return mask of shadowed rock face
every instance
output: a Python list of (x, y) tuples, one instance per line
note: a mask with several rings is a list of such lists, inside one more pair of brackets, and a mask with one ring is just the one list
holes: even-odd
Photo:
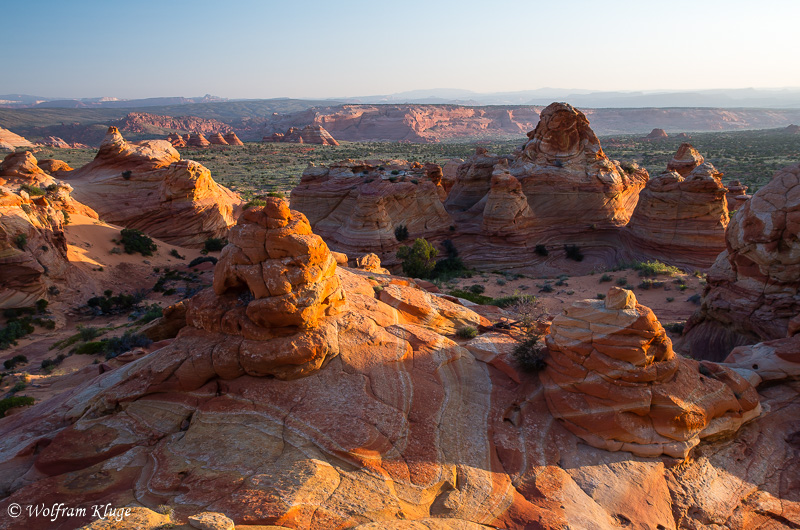
[(786, 336), (790, 320), (800, 312), (800, 163), (778, 170), (770, 182), (744, 203), (730, 221), (726, 234), (727, 250), (720, 254), (708, 275), (708, 283), (702, 307), (689, 320), (684, 347), (696, 357), (715, 360), (724, 359), (734, 346), (782, 338)]
[(94, 161), (66, 175), (75, 188), (75, 197), (94, 208), (105, 221), (140, 230), (172, 244), (199, 247), (210, 237), (224, 237), (234, 222), (234, 210), (241, 202), (238, 196), (213, 180), (208, 169), (196, 162), (181, 159), (180, 155), (170, 142), (162, 140), (127, 143), (115, 127), (110, 127)]
[(726, 196), (727, 190), (720, 180), (721, 175), (709, 162), (698, 166), (684, 177), (674, 171), (664, 173), (650, 180), (640, 195), (638, 203), (626, 231), (632, 236), (631, 246), (648, 258), (654, 258), (691, 267), (708, 268), (725, 248), (725, 230), (729, 221)]
[(675, 356), (670, 340), (650, 309), (638, 304), (632, 291), (612, 287), (604, 301), (590, 300), (575, 303), (553, 321), (547, 343), (550, 353), (546, 369), (541, 375), (550, 411), (571, 431), (593, 446), (610, 450), (621, 450), (644, 456), (666, 455), (683, 459), (702, 438), (732, 435), (745, 422), (757, 417), (761, 410), (757, 394), (751, 385), (734, 371), (712, 363), (703, 363)]
[[(743, 427), (736, 442), (703, 443), (704, 457), (667, 469), (662, 461), (590, 448), (551, 417), (538, 376), (517, 371), (511, 357), (516, 341), (501, 332), (484, 332), (468, 342), (455, 342), (455, 331), (468, 325), (484, 330), (489, 322), (467, 308), (421, 290), (407, 280), (388, 276), (377, 295), (365, 273), (337, 268), (325, 244), (311, 233), (305, 217), (274, 198), (263, 207), (246, 211), (234, 231), (215, 272), (215, 285), (188, 301), (187, 325), (170, 345), (99, 376), (75, 390), (0, 421), (0, 511), (13, 502), (94, 504), (172, 506), (181, 518), (208, 511), (224, 513), (237, 524), (275, 524), (295, 529), (365, 528), (509, 528), (617, 528), (622, 520), (642, 528), (695, 526), (702, 521), (730, 519), (735, 509), (744, 527), (765, 514), (778, 514), (794, 522), (792, 484), (775, 469), (798, 469), (790, 443), (793, 424), (800, 420), (800, 405), (786, 398), (796, 390), (771, 388), (769, 413)], [(676, 366), (663, 332), (646, 309), (612, 292), (605, 312), (614, 314), (621, 333), (608, 335), (626, 346), (619, 354), (633, 362), (644, 344), (646, 362)], [(728, 372), (708, 363), (719, 397), (703, 396), (692, 402), (701, 416), (710, 400), (720, 405), (709, 416), (726, 418)], [(71, 529), (82, 520), (38, 520), (24, 515), (13, 523), (29, 529)], [(686, 407), (685, 394), (655, 393), (669, 412)], [(638, 366), (631, 368), (634, 388), (654, 370)], [(759, 455), (761, 465), (740, 465), (735, 452)], [(709, 474), (718, 477), (700, 499), (695, 493)], [(663, 388), (682, 387), (655, 371)], [(763, 500), (757, 507), (748, 504), (755, 496)], [(9, 520), (0, 518), (0, 528), (9, 528)], [(631, 389), (614, 390), (629, 397)], [(552, 342), (562, 344), (561, 331)]]

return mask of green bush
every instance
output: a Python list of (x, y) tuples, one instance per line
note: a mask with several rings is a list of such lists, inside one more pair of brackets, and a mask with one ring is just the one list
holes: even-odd
[(144, 256), (152, 256), (157, 249), (157, 247), (153, 240), (142, 232), (136, 229), (130, 229), (126, 228), (121, 231), (121, 238), (120, 242), (123, 246), (124, 250), (128, 254), (140, 253)]
[(35, 401), (34, 398), (25, 396), (14, 396), (0, 400), (0, 418), (5, 417), (6, 412), (10, 409), (16, 407), (33, 405)]
[(17, 355), (9, 359), (4, 362), (4, 368), (7, 370), (12, 370), (21, 364), (26, 364), (28, 361), (27, 357), (23, 355)]
[(603, 274), (600, 279), (599, 282), (600, 283), (611, 282), (613, 279), (613, 277), (607, 274)]
[(467, 325), (457, 330), (456, 335), (461, 338), (468, 339), (472, 339), (478, 335), (478, 331), (475, 327)]
[(23, 184), (20, 188), (28, 193), (28, 195), (32, 197), (45, 195), (45, 191), (38, 187), (33, 185)]
[(545, 368), (546, 364), (545, 360), (547, 351), (546, 347), (541, 343), (541, 336), (534, 334), (529, 334), (525, 339), (516, 346), (512, 353), (512, 357), (520, 368), (524, 371), (529, 372), (536, 372)]
[(623, 287), (627, 285), (627, 278), (623, 277), (618, 277), (615, 283), (619, 286)]
[(438, 254), (438, 250), (431, 245), (426, 239), (418, 238), (411, 247), (401, 247), (397, 252), (397, 257), (401, 262), (402, 268), (406, 276), (418, 278), (429, 278), (431, 275), (436, 265), (435, 259)]
[(267, 195), (270, 197), (272, 197), (284, 199), (285, 197), (284, 193), (280, 192), (270, 191)]
[(23, 233), (19, 233), (14, 239), (15, 244), (20, 250), (24, 250), (27, 244), (27, 235)]
[(567, 258), (579, 262), (583, 261), (584, 256), (580, 249), (577, 245), (565, 245), (564, 248)]
[(532, 303), (536, 300), (535, 296), (527, 294), (523, 295), (516, 294), (508, 296), (496, 298), (490, 304), (502, 308), (506, 308), (514, 305), (520, 302)]
[(216, 264), (218, 260), (212, 256), (202, 256), (192, 260), (188, 265), (190, 267), (195, 267), (205, 262), (211, 262), (212, 264)]
[(472, 293), (477, 294), (481, 294), (485, 292), (485, 287), (479, 284), (475, 284), (471, 286), (470, 285), (469, 289)]
[(147, 309), (137, 321), (137, 323), (142, 324), (148, 323), (154, 320), (163, 316), (163, 309), (157, 304), (151, 304)]
[(185, 256), (180, 255), (178, 251), (176, 249), (172, 249), (169, 254), (174, 257), (181, 260), (185, 260), (186, 259)]
[(209, 252), (221, 251), (227, 243), (227, 240), (220, 238), (208, 238), (204, 243), (204, 249)]
[(252, 199), (245, 204), (243, 208), (245, 210), (249, 209), (253, 207), (262, 207), (267, 205), (266, 201), (262, 199), (259, 199), (255, 198), (257, 199)]
[(404, 225), (400, 224), (394, 229), (394, 233), (397, 241), (404, 241), (408, 239), (409, 235), (408, 228)]
[(456, 289), (448, 292), (449, 295), (454, 297), (461, 298), (468, 300), (477, 304), (485, 305), (492, 304), (494, 300), (491, 297), (480, 294), (476, 294), (469, 291), (465, 290)]

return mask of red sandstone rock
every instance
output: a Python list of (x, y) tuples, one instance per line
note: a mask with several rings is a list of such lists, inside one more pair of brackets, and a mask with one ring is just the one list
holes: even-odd
[(202, 148), (211, 145), (209, 141), (206, 139), (202, 133), (195, 133), (197, 132), (188, 134), (188, 136), (185, 140), (187, 147), (198, 147)]
[(726, 189), (721, 180), (721, 174), (708, 162), (695, 168), (684, 178), (675, 171), (666, 172), (650, 180), (640, 195), (637, 206), (626, 230), (632, 237), (632, 245), (647, 258), (655, 258), (685, 267), (708, 268), (725, 248), (725, 231), (729, 220), (727, 210)]
[(231, 126), (218, 120), (189, 116), (175, 117), (133, 112), (112, 124), (122, 131), (141, 133), (150, 133), (155, 129), (160, 129), (192, 131), (202, 134), (207, 134), (217, 132), (227, 133), (232, 131)]
[(547, 360), (547, 368), (541, 375), (550, 411), (571, 431), (593, 446), (609, 450), (622, 450), (645, 456), (667, 455), (684, 459), (700, 439), (733, 434), (744, 423), (758, 416), (761, 410), (757, 394), (750, 384), (732, 370), (713, 363), (703, 363), (675, 356), (669, 338), (651, 310), (638, 304), (632, 291), (612, 287), (604, 301), (590, 300), (575, 303), (553, 322), (546, 340), (550, 355)]
[(224, 135), (224, 139), (229, 145), (236, 146), (244, 146), (243, 142), (239, 139), (235, 132), (232, 131)]
[(735, 180), (726, 185), (727, 191), (726, 198), (729, 211), (734, 211), (739, 209), (746, 201), (750, 199), (750, 195), (746, 193), (748, 186), (743, 185), (740, 181)]
[(186, 147), (186, 142), (183, 137), (176, 133), (171, 133), (167, 139), (173, 146), (177, 148), (182, 147)]
[(211, 135), (210, 135), (208, 139), (209, 143), (213, 145), (228, 145), (228, 143), (222, 135), (221, 133), (216, 133)]
[(688, 322), (684, 346), (695, 357), (716, 360), (725, 358), (735, 346), (783, 338), (787, 333), (790, 320), (800, 312), (800, 199), (800, 164), (794, 164), (776, 172), (771, 181), (744, 203), (730, 221), (726, 234), (727, 250), (718, 257), (708, 276), (708, 283), (702, 306)]
[(390, 272), (382, 267), (380, 259), (375, 253), (369, 253), (355, 259), (355, 264), (356, 268), (369, 272), (380, 274), (390, 274)]
[(682, 143), (672, 160), (667, 164), (667, 171), (674, 171), (686, 178), (689, 173), (704, 162), (704, 158), (690, 143)]
[(71, 148), (72, 146), (61, 138), (52, 136), (48, 136), (37, 144), (41, 145), (58, 148)]
[(234, 210), (241, 202), (238, 196), (214, 182), (207, 168), (193, 161), (181, 160), (180, 155), (169, 142), (161, 140), (132, 143), (125, 141), (116, 128), (111, 127), (94, 160), (90, 163), (68, 174), (69, 181), (75, 188), (74, 194), (77, 199), (95, 209), (105, 221), (140, 230), (169, 243), (185, 246), (202, 246), (205, 240), (211, 237), (224, 237), (234, 222)]
[(73, 170), (67, 163), (61, 160), (53, 159), (45, 159), (43, 160), (38, 160), (37, 164), (41, 169), (50, 174), (54, 176), (59, 176)]
[(53, 177), (46, 173), (37, 164), (37, 160), (31, 151), (19, 151), (6, 156), (0, 166), (0, 184), (8, 183), (11, 184), (37, 186), (35, 187), (44, 188), (55, 183)]
[(13, 150), (18, 147), (33, 147), (33, 144), (26, 139), (4, 128), (0, 127), (0, 148), (9, 150)]
[(290, 128), (285, 134), (281, 133), (275, 133), (268, 137), (264, 136), (263, 142), (276, 142), (299, 143), (325, 145), (339, 145), (332, 135), (321, 126), (317, 125), (307, 125), (302, 130), (294, 127)]
[(668, 135), (663, 129), (655, 128), (647, 136), (643, 138), (647, 140), (652, 140), (666, 138), (668, 137)]

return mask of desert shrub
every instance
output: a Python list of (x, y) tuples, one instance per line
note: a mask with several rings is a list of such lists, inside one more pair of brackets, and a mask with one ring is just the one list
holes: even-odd
[(685, 328), (685, 322), (676, 322), (674, 323), (669, 323), (664, 326), (666, 330), (682, 335)]
[(674, 301), (674, 297), (667, 297), (666, 300), (666, 302), (670, 303)]
[(397, 241), (404, 241), (408, 239), (409, 234), (408, 230), (406, 226), (401, 224), (395, 227), (394, 231), (395, 237)]
[(628, 283), (627, 278), (623, 277), (618, 277), (615, 283), (619, 286), (623, 287), (627, 285)]
[(122, 177), (124, 180), (128, 180), (130, 179), (132, 175), (132, 171), (128, 170), (122, 172)]
[(14, 243), (20, 250), (24, 250), (27, 244), (27, 235), (23, 233), (19, 233), (14, 239)]
[(205, 262), (211, 262), (212, 264), (216, 264), (218, 260), (212, 256), (202, 256), (192, 260), (188, 265), (190, 267), (195, 267)]
[(380, 293), (383, 289), (384, 288), (380, 285), (375, 285), (374, 284), (373, 289), (376, 294)]
[(645, 262), (636, 261), (629, 263), (622, 263), (616, 268), (630, 268), (639, 271), (639, 275), (645, 277), (654, 277), (658, 275), (666, 275), (670, 276), (681, 273), (682, 271), (676, 267), (667, 265), (657, 260)]
[(181, 260), (185, 260), (186, 259), (185, 256), (180, 255), (177, 249), (172, 249), (169, 254), (174, 257)]
[(104, 341), (95, 341), (93, 342), (87, 342), (78, 346), (74, 351), (75, 354), (84, 355), (96, 355), (102, 353), (104, 350), (105, 345)]
[(145, 324), (159, 318), (163, 315), (163, 309), (157, 304), (151, 304), (136, 322), (140, 324)]
[(467, 326), (462, 327), (457, 330), (456, 335), (461, 338), (468, 339), (472, 339), (478, 335), (478, 331), (475, 327), (467, 325)]
[(32, 405), (35, 401), (34, 398), (25, 396), (14, 396), (0, 400), (0, 418), (5, 417), (6, 412), (10, 409), (15, 407)]
[(596, 296), (596, 298), (600, 300), (604, 300), (606, 298), (606, 294), (601, 293), (597, 293)]
[(442, 247), (447, 257), (437, 262), (431, 275), (434, 278), (445, 281), (454, 278), (468, 276), (468, 270), (461, 259), (458, 255), (458, 251), (451, 240), (447, 239), (442, 242)]
[(69, 212), (66, 210), (61, 210), (64, 220), (64, 225), (69, 225), (71, 221), (71, 218)]
[(12, 370), (21, 364), (26, 364), (28, 361), (27, 357), (23, 355), (17, 355), (9, 359), (4, 362), (4, 368), (7, 370)]
[(38, 187), (33, 185), (23, 184), (20, 188), (28, 193), (28, 195), (32, 197), (35, 196), (40, 196), (45, 195), (45, 191)]
[(554, 291), (554, 287), (549, 283), (546, 283), (540, 286), (539, 292), (550, 293)]
[(90, 298), (87, 302), (87, 306), (94, 308), (101, 314), (114, 314), (128, 311), (137, 305), (141, 300), (138, 295), (130, 294), (121, 294), (114, 296), (112, 290), (106, 290), (103, 296), (98, 296)]
[(94, 342), (88, 342), (75, 349), (74, 353), (79, 354), (96, 355), (105, 354), (106, 359), (111, 359), (125, 352), (137, 347), (145, 347), (152, 343), (152, 340), (141, 334), (128, 330), (120, 337), (113, 337)]
[(41, 368), (49, 372), (54, 368), (63, 362), (66, 357), (67, 356), (63, 354), (58, 354), (55, 358), (51, 359), (44, 359), (41, 363)]
[(470, 292), (474, 293), (475, 294), (481, 294), (485, 292), (485, 287), (479, 284), (475, 284), (469, 287)]
[(152, 256), (157, 249), (157, 247), (153, 240), (142, 232), (136, 229), (130, 229), (126, 228), (121, 231), (121, 237), (120, 242), (123, 246), (124, 250), (128, 254), (140, 253), (144, 256)]
[(220, 238), (208, 238), (204, 243), (204, 250), (210, 252), (221, 251), (227, 243), (227, 240)]
[(448, 294), (458, 298), (462, 298), (478, 304), (485, 305), (490, 304), (494, 301), (491, 297), (480, 294), (477, 294), (467, 290), (455, 289), (456, 290), (449, 291)]
[(545, 245), (541, 244), (539, 244), (535, 246), (535, 251), (534, 249), (535, 254), (536, 254), (543, 257), (548, 255), (549, 253)]
[(696, 305), (701, 305), (702, 301), (702, 296), (698, 294), (694, 294), (688, 298), (687, 301), (692, 303)]
[(268, 197), (272, 197), (284, 199), (285, 197), (284, 193), (281, 192), (271, 191), (267, 193)]
[(501, 278), (497, 278), (496, 283), (501, 286), (505, 285), (507, 283), (505, 279)]
[(44, 313), (49, 304), (49, 302), (45, 299), (39, 299), (35, 304), (36, 312), (39, 313)]
[(399, 175), (399, 170), (392, 170), (391, 173), (393, 175)]
[(611, 282), (613, 279), (613, 277), (607, 274), (603, 274), (600, 279), (599, 282), (600, 283)]
[(515, 294), (513, 295), (496, 298), (493, 300), (491, 305), (494, 305), (501, 308), (508, 308), (522, 303), (527, 304), (531, 304), (535, 303), (536, 299), (533, 295), (523, 295)]
[(244, 210), (251, 209), (249, 208), (255, 207), (259, 207), (266, 206), (266, 203), (267, 204), (265, 200), (256, 198), (257, 199), (252, 199), (246, 203), (243, 207)]
[(436, 263), (435, 259), (438, 254), (438, 250), (431, 245), (426, 239), (418, 238), (411, 247), (401, 247), (397, 252), (397, 258), (401, 261), (401, 265), (404, 272), (408, 277), (425, 278), (430, 277), (435, 267)]
[(584, 256), (580, 249), (577, 245), (565, 245), (564, 248), (567, 258), (576, 261), (581, 262), (584, 258)]
[(0, 329), (0, 350), (6, 349), (13, 345), (17, 345), (17, 340), (29, 334), (34, 332), (33, 320), (30, 316), (19, 319), (15, 318), (8, 320), (5, 327)]
[(545, 346), (541, 340), (541, 336), (537, 334), (532, 334), (528, 336), (515, 347), (512, 353), (512, 357), (517, 364), (523, 371), (530, 372), (535, 372), (540, 371), (546, 367), (546, 362), (545, 362), (547, 350)]

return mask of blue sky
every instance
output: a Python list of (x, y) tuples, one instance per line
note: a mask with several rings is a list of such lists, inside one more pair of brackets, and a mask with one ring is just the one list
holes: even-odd
[(800, 86), (800, 0), (597, 1), (572, 0), (394, 1), (327, 0), (285, 1), (226, 0), (48, 1), (33, 1), (4, 4), (3, 57), (0, 93), (24, 93), (45, 96), (82, 97), (114, 96), (124, 98), (212, 94), (230, 98), (333, 97), (385, 94), (425, 88), (459, 88), (482, 92), (513, 91), (548, 87), (616, 90), (690, 89)]

